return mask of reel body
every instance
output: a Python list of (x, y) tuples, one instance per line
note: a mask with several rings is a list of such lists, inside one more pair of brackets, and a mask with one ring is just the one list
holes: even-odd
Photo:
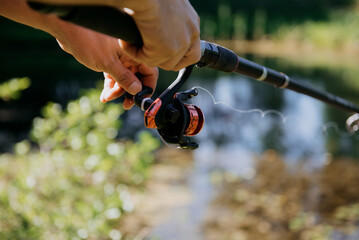
[(194, 88), (183, 92), (176, 92), (188, 78), (194, 66), (190, 66), (181, 70), (176, 80), (155, 100), (148, 98), (144, 98), (144, 96), (149, 94), (148, 88), (144, 88), (141, 92), (134, 96), (135, 104), (145, 111), (144, 116), (145, 127), (157, 129), (163, 140), (170, 144), (174, 144), (183, 149), (196, 149), (199, 145), (196, 143), (191, 141), (191, 137), (195, 136), (201, 131), (204, 124), (204, 116), (200, 108), (194, 105), (185, 103), (188, 100), (198, 95), (198, 91)]

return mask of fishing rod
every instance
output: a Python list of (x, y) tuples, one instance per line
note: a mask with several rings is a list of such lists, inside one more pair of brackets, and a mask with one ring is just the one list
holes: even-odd
[[(136, 105), (140, 107), (144, 112), (145, 126), (149, 128), (156, 128), (165, 141), (172, 144), (177, 144), (180, 148), (195, 149), (199, 145), (189, 139), (200, 132), (204, 124), (204, 116), (201, 110), (196, 106), (184, 103), (189, 99), (195, 97), (198, 93), (197, 89), (192, 89), (182, 92), (178, 92), (190, 75), (194, 66), (194, 64), (185, 68), (180, 71), (176, 80), (155, 100), (145, 97), (151, 94), (153, 90), (147, 87), (143, 87), (142, 91), (133, 97)], [(327, 92), (318, 90), (302, 82), (296, 80), (281, 72), (266, 67), (243, 58), (239, 56), (231, 50), (217, 44), (201, 40), (201, 59), (195, 66), (201, 68), (206, 67), (225, 72), (242, 74), (260, 81), (274, 86), (278, 88), (287, 89), (312, 97), (336, 107), (354, 113), (346, 122), (347, 129), (352, 132), (359, 131), (359, 107), (353, 103), (342, 98)], [(63, 6), (35, 3), (28, 3), (32, 8), (43, 13), (51, 14), (55, 14), (62, 19), (79, 25), (126, 41), (139, 47), (143, 45), (142, 37), (133, 19), (125, 13), (114, 8), (102, 6)]]

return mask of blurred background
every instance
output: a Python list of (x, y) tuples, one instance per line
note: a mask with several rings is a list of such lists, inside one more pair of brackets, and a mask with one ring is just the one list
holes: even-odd
[[(345, 131), (345, 121), (351, 114), (333, 108), (309, 97), (256, 82), (243, 76), (217, 72), (209, 69), (196, 69), (185, 87), (199, 86), (199, 95), (192, 101), (204, 111), (206, 119), (204, 129), (196, 138), (200, 146), (197, 150), (190, 152), (171, 148), (163, 143), (156, 132), (143, 128), (143, 112), (135, 108), (129, 111), (123, 111), (120, 99), (108, 104), (99, 103), (102, 76), (85, 68), (58, 47), (55, 39), (43, 32), (0, 18), (0, 239), (195, 239), (304, 239), (345, 239), (359, 239), (359, 199), (358, 180), (359, 136)], [(288, 74), (294, 78), (359, 104), (359, 56), (359, 5), (356, 0), (252, 0), (190, 1), (201, 17), (201, 38), (228, 47), (243, 57)], [(165, 89), (176, 77), (176, 73), (161, 71), (156, 95)]]

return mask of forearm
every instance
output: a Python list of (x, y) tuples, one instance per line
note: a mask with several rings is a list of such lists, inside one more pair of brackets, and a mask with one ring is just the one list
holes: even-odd
[(42, 30), (52, 35), (56, 38), (60, 37), (61, 32), (60, 28), (65, 27), (64, 22), (59, 19), (53, 15), (44, 15), (37, 12), (30, 8), (27, 3), (23, 0), (0, 0), (0, 15), (19, 23)]
[(30, 2), (34, 2), (51, 4), (55, 4), (62, 5), (60, 4), (78, 5), (103, 5), (114, 6), (120, 1), (116, 0), (27, 0)]
[(184, 67), (197, 62), (200, 58), (200, 38), (199, 19), (198, 15), (191, 5), (189, 0), (87, 0), (0, 0), (0, 14), (15, 21), (40, 29), (49, 33), (61, 42), (70, 41), (72, 32), (68, 27), (72, 25), (62, 20), (53, 15), (43, 15), (33, 10), (27, 5), (26, 1), (58, 4), (97, 4), (106, 5), (123, 9), (132, 16), (141, 34), (144, 45), (140, 48), (120, 40), (120, 48), (131, 57), (138, 62), (147, 64), (149, 66), (155, 66), (160, 67), (166, 70), (178, 70)]
[(140, 11), (149, 9), (149, 8), (160, 4), (159, 0), (26, 0), (29, 2), (34, 2), (50, 4), (55, 4), (62, 5), (60, 4), (71, 5), (98, 5), (109, 6), (119, 8), (129, 8), (135, 11)]

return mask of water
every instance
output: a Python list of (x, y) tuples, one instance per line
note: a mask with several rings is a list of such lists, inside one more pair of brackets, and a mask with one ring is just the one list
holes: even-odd
[(240, 77), (228, 77), (228, 79), (220, 79), (215, 82), (212, 88), (208, 87), (209, 92), (213, 92), (214, 98), (218, 101), (227, 104), (220, 104), (214, 105), (208, 93), (202, 91), (200, 95), (195, 101), (202, 109), (206, 116), (206, 124), (198, 138), (201, 143), (217, 143), (216, 146), (220, 148), (228, 148), (237, 147), (246, 149), (251, 152), (260, 152), (270, 147), (280, 150), (283, 155), (293, 159), (300, 159), (304, 154), (309, 153), (314, 157), (326, 152), (324, 135), (326, 131), (322, 132), (322, 127), (326, 122), (322, 115), (324, 108), (323, 104), (306, 96), (289, 91), (282, 92), (283, 102), (282, 107), (275, 109), (265, 108), (251, 104), (258, 99), (258, 95), (251, 94), (253, 86), (247, 81)]
[[(296, 166), (301, 164), (306, 172), (314, 172), (321, 169), (328, 164), (330, 156), (341, 154), (357, 158), (353, 146), (358, 140), (356, 135), (349, 134), (344, 128), (344, 121), (335, 122), (327, 113), (334, 110), (315, 99), (290, 91), (274, 90), (266, 87), (262, 88), (243, 76), (235, 76), (229, 75), (210, 80), (202, 78), (192, 79), (188, 87), (199, 86), (199, 94), (192, 102), (201, 108), (206, 118), (205, 125), (202, 131), (196, 138), (200, 146), (194, 153), (194, 170), (188, 181), (188, 186), (194, 197), (193, 201), (189, 204), (172, 210), (169, 221), (153, 229), (152, 236), (157, 236), (161, 239), (207, 239), (203, 233), (203, 223), (206, 216), (211, 207), (211, 202), (218, 192), (211, 182), (211, 177), (214, 171), (219, 169), (246, 180), (252, 180), (256, 175), (255, 159), (261, 154), (269, 149), (273, 149), (279, 152), (288, 166)], [(354, 239), (356, 235), (348, 235), (338, 232), (334, 232), (331, 239)], [(264, 91), (269, 91), (275, 94), (280, 101), (270, 105), (267, 100), (273, 96), (265, 95)], [(343, 146), (332, 151), (330, 141), (335, 141), (337, 145)]]

